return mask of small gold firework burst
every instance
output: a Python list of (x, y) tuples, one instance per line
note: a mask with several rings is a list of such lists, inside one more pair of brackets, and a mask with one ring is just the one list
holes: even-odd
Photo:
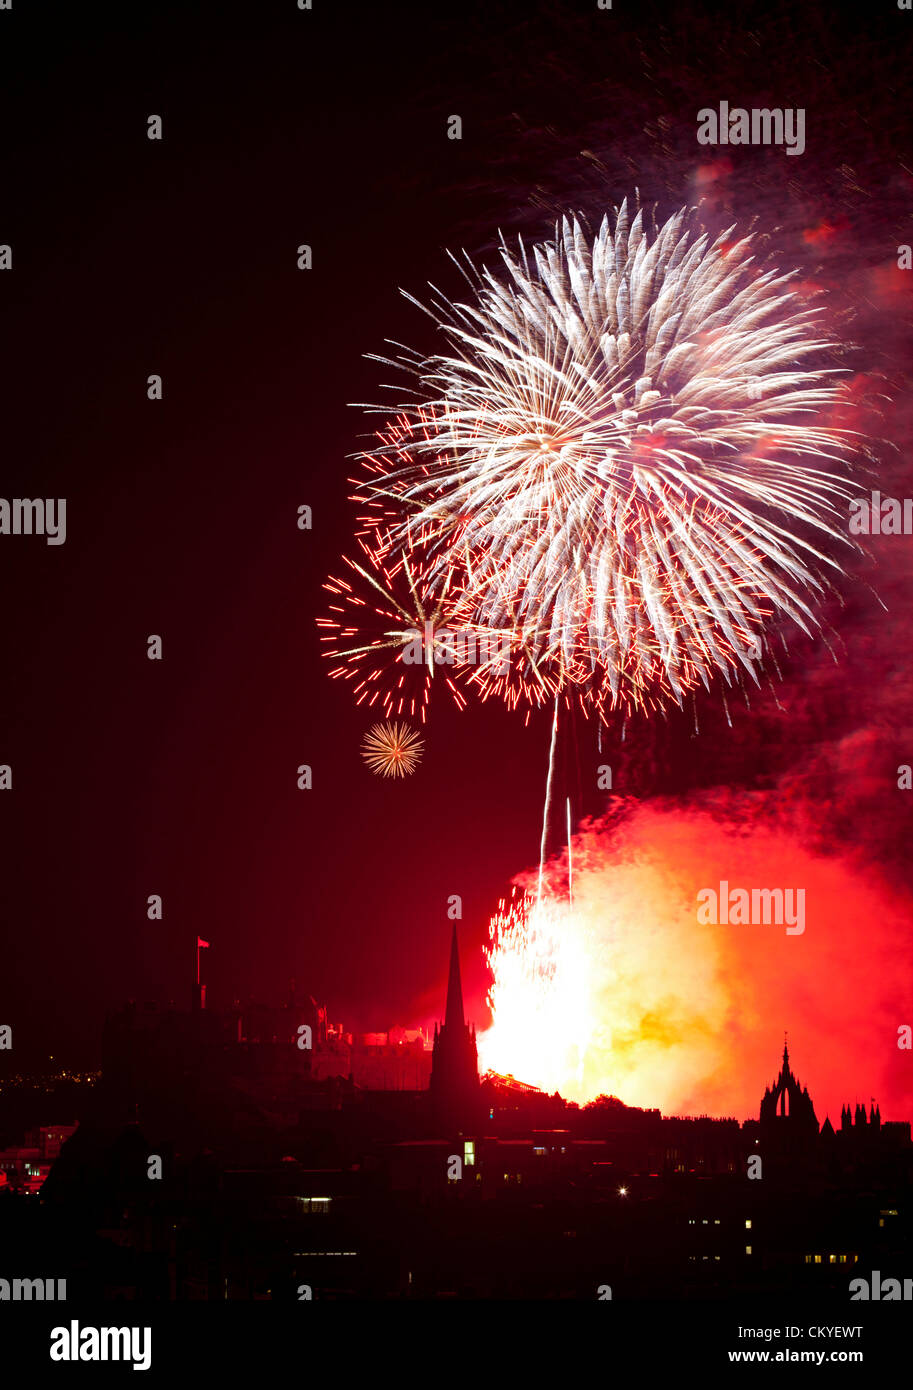
[(412, 773), (420, 760), (424, 744), (419, 734), (406, 723), (387, 722), (374, 724), (362, 743), (362, 756), (373, 773), (387, 777), (404, 777)]

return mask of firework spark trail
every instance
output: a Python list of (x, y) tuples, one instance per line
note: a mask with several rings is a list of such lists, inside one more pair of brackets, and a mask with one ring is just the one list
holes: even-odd
[(551, 796), (558, 723), (558, 699), (556, 695), (552, 727), (545, 800), (543, 811), (543, 819), (540, 852), (538, 891), (537, 900), (541, 902), (542, 894), (544, 865), (545, 861), (548, 819)]
[(357, 496), (367, 505), (366, 523), (379, 526), (381, 559), (422, 541), (428, 550), (427, 584), (442, 587), (458, 569), (461, 610), (474, 625), (511, 632), (514, 673), (506, 680), (488, 671), (470, 677), (479, 692), (536, 704), (576, 688), (595, 709), (654, 710), (721, 675), (727, 683), (759, 679), (769, 618), (788, 618), (808, 634), (818, 627), (813, 606), (840, 568), (827, 550), (841, 534), (839, 507), (852, 493), (843, 475), (855, 438), (826, 421), (839, 399), (838, 370), (817, 365), (833, 346), (790, 285), (794, 275), (760, 267), (752, 237), (695, 235), (684, 209), (649, 236), (640, 210), (632, 220), (624, 203), (591, 239), (577, 220), (563, 219), (554, 241), (512, 254), (502, 241), (503, 281), (465, 261), (473, 303), (453, 303), (437, 292), (428, 313), (447, 338), (448, 350), (428, 357), (404, 348), (397, 358), (377, 358), (415, 374), (417, 399), (401, 406), (365, 465)]

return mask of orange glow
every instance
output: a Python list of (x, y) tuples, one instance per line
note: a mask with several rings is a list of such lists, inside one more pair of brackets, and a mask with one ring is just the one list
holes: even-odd
[(584, 1058), (596, 1026), (590, 1012), (588, 979), (589, 943), (572, 918), (567, 905), (544, 896), (540, 903), (529, 893), (516, 896), (507, 907), (502, 903), (488, 930), (493, 944), (485, 952), (493, 977), (487, 999), (493, 1015), (493, 1026), (478, 1038), (480, 1067), (503, 1074), (516, 1070), (516, 1077), (550, 1091), (560, 1089), (566, 1096), (584, 1086)]
[[(816, 855), (787, 833), (747, 822), (735, 824), (695, 811), (641, 808), (618, 830), (595, 825), (574, 839), (574, 907), (544, 893), (540, 908), (529, 898), (493, 919), (490, 950), (492, 1026), (478, 1037), (480, 1064), (581, 1103), (607, 1093), (633, 1105), (677, 1113), (752, 1116), (774, 1068), (785, 1028), (821, 1123), (828, 1113), (834, 1122), (845, 1100), (875, 1095), (899, 1119), (907, 1116), (910, 1084), (896, 1042), (898, 1024), (907, 1020), (913, 967), (897, 948), (908, 932), (909, 903), (846, 860)], [(788, 936), (783, 925), (698, 925), (696, 895), (724, 879), (735, 885), (805, 888), (806, 932)], [(548, 865), (554, 886), (566, 881), (566, 864)]]

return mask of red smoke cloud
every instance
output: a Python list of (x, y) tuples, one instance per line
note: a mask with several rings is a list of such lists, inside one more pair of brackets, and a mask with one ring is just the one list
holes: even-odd
[[(702, 806), (631, 805), (602, 822), (590, 823), (575, 840), (573, 934), (584, 938), (590, 961), (591, 1012), (596, 1022), (581, 1087), (570, 1086), (580, 1100), (604, 1090), (632, 1103), (682, 1113), (756, 1115), (763, 1088), (778, 1071), (784, 1031), (789, 1031), (792, 1064), (814, 1099), (819, 1120), (837, 1122), (843, 1102), (878, 1098), (884, 1118), (908, 1118), (913, 1072), (911, 1053), (897, 1048), (898, 1026), (913, 1022), (913, 968), (907, 948), (911, 902), (874, 869), (864, 869), (854, 858), (816, 853), (795, 834), (765, 823), (763, 809), (705, 795)], [(722, 879), (732, 887), (805, 889), (805, 932), (789, 936), (784, 924), (700, 925), (697, 896), (702, 889), (718, 889)]]

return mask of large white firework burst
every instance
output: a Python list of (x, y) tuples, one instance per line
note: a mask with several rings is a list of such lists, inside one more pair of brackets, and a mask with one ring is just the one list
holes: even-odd
[(740, 670), (757, 681), (769, 618), (789, 617), (807, 632), (816, 627), (815, 602), (838, 567), (830, 543), (839, 538), (851, 438), (831, 423), (840, 392), (829, 341), (788, 274), (759, 263), (752, 237), (697, 235), (686, 209), (649, 235), (640, 209), (632, 219), (625, 202), (593, 238), (576, 219), (564, 219), (553, 241), (514, 253), (501, 243), (502, 278), (465, 262), (473, 302), (455, 304), (436, 291), (428, 312), (447, 337), (444, 350), (427, 356), (403, 349), (392, 362), (418, 377), (414, 398), (400, 405), (396, 446), (375, 448), (360, 495), (387, 518), (386, 545), (392, 554), (421, 534), (442, 576), (462, 567), (463, 603), (476, 625), (512, 630), (520, 659), (537, 672), (539, 688), (582, 687), (603, 709), (675, 702), (718, 672), (731, 682)]

